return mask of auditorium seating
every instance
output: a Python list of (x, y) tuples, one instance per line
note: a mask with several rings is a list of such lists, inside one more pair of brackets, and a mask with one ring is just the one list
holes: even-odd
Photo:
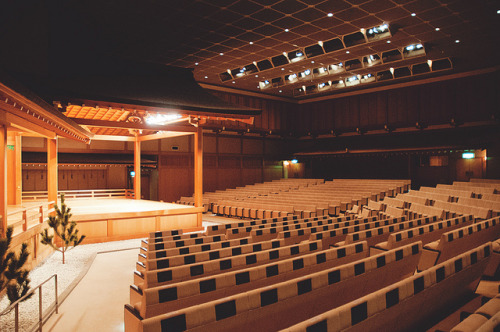
[[(184, 234), (180, 231), (166, 233), (156, 232), (143, 242), (130, 292), (130, 303), (125, 306), (125, 331), (235, 331), (306, 331), (327, 330), (379, 331), (390, 326), (399, 331), (431, 327), (428, 318), (436, 319), (441, 310), (457, 300), (472, 294), (481, 277), (498, 278), (500, 274), (500, 217), (490, 218), (498, 201), (484, 199), (483, 195), (499, 195), (489, 190), (469, 190), (477, 187), (457, 183), (452, 186), (443, 186), (404, 193), (406, 185), (384, 191), (375, 185), (360, 190), (347, 181), (334, 180), (270, 194), (235, 200), (220, 200), (213, 204), (213, 210), (229, 216), (254, 219), (207, 227), (206, 233)], [(302, 192), (315, 193), (308, 197), (321, 197), (328, 188), (336, 190), (337, 203), (309, 206), (307, 202), (316, 198), (304, 199), (306, 209), (299, 212), (294, 204), (292, 213), (281, 214), (276, 207), (298, 198)], [(478, 303), (471, 312), (475, 311), (452, 331), (470, 331), (471, 327), (491, 326), (496, 313), (492, 308), (495, 301), (480, 310)], [(354, 195), (364, 194), (349, 201), (344, 196), (349, 188)], [(337, 212), (349, 208), (344, 217), (332, 217), (330, 212)], [(359, 204), (356, 211), (350, 207), (355, 203)], [(487, 216), (483, 209), (491, 209)]]
[(404, 221), (406, 217), (400, 217), (396, 218), (391, 218), (364, 223), (357, 225), (349, 226), (336, 229), (332, 229), (325, 231), (321, 231), (311, 234), (310, 241), (322, 240), (322, 248), (326, 249), (331, 246), (338, 242), (345, 240), (346, 236), (352, 233), (367, 229), (371, 229), (383, 227), (391, 227), (389, 225), (396, 224)]
[(487, 242), (497, 240), (500, 236), (500, 217), (496, 217), (491, 219), (483, 221), (451, 231), (442, 234), (439, 240), (427, 244), (424, 248), (421, 260), (418, 266), (418, 270), (425, 270), (444, 261), (460, 254), (465, 251)]
[(368, 245), (371, 247), (384, 240), (387, 239), (388, 235), (398, 230), (402, 230), (428, 224), (433, 224), (437, 219), (435, 216), (433, 217), (426, 217), (412, 220), (408, 221), (402, 221), (391, 225), (376, 227), (355, 232), (350, 233), (346, 235), (345, 239), (334, 244), (336, 246), (341, 246), (354, 243), (358, 241), (367, 241)]
[(473, 222), (473, 215), (468, 215), (445, 220), (430, 224), (427, 224), (404, 230), (397, 232), (390, 233), (386, 241), (378, 243), (374, 246), (374, 251), (381, 250), (388, 250), (400, 247), (400, 246), (417, 241), (421, 241), (425, 245), (431, 242), (438, 240), (443, 233), (457, 228), (467, 226)]
[(285, 245), (285, 241), (275, 240), (277, 241), (266, 241), (258, 243), (253, 242), (248, 244), (233, 246), (225, 248), (218, 248), (214, 250), (207, 251), (203, 251), (195, 253), (182, 254), (165, 258), (150, 259), (137, 263), (137, 270), (141, 272), (145, 270), (147, 271), (189, 264), (197, 263), (210, 260), (217, 258), (222, 258), (266, 250), (281, 247)]
[(143, 289), (158, 286), (189, 279), (196, 277), (199, 278), (205, 276), (213, 275), (225, 271), (230, 271), (244, 268), (247, 266), (255, 266), (264, 264), (271, 261), (281, 259), (292, 256), (298, 256), (321, 249), (321, 245), (320, 241), (315, 241), (289, 246), (285, 246), (269, 250), (264, 250), (259, 252), (229, 257), (220, 259), (214, 258), (213, 260), (202, 262), (198, 264), (190, 264), (169, 268), (165, 268), (152, 271), (134, 272), (134, 284)]
[(500, 295), (498, 295), (494, 298), (493, 298), (479, 308), (472, 314), (466, 318), (459, 324), (451, 329), (451, 332), (466, 332), (481, 331), (482, 328), (484, 332), (485, 331), (496, 331), (500, 326)]
[(453, 258), (422, 272), (386, 287), (334, 309), (282, 330), (290, 332), (307, 331), (386, 331), (390, 325), (390, 331), (425, 331), (429, 320), (434, 318), (461, 299), (473, 293), (489, 260), (491, 249), (491, 243), (487, 243)]
[(204, 244), (193, 244), (186, 246), (182, 246), (167, 248), (169, 249), (149, 250), (144, 247), (140, 247), (139, 261), (143, 262), (150, 259), (156, 259), (173, 256), (182, 255), (193, 253), (218, 249), (248, 244), (252, 242), (252, 238), (248, 237), (246, 238), (242, 238), (226, 241), (213, 242)]
[(416, 243), (408, 246), (344, 265), (305, 276), (241, 293), (217, 300), (203, 303), (150, 318), (142, 319), (135, 314), (131, 306), (125, 306), (125, 319), (126, 331), (161, 331), (178, 330), (207, 331), (211, 330), (224, 331), (275, 331), (308, 318), (391, 284), (399, 281), (413, 274), (414, 269), (420, 255), (421, 243)]
[(368, 253), (366, 241), (351, 245), (320, 251), (302, 256), (298, 258), (290, 258), (264, 265), (193, 280), (185, 281), (164, 286), (150, 288), (142, 290), (131, 284), (130, 293), (130, 304), (135, 308), (142, 318), (147, 318), (197, 304), (210, 301), (281, 282), (352, 262), (367, 257)]

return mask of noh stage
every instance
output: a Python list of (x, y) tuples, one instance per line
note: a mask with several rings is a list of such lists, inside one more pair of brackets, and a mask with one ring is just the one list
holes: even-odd
[(198, 215), (203, 212), (203, 207), (199, 207), (145, 200), (112, 198), (110, 199), (65, 199), (66, 204), (71, 208), (72, 220), (76, 221), (80, 234), (86, 235), (84, 243), (102, 242), (145, 237), (151, 232), (176, 229), (182, 229), (188, 231), (202, 230), (202, 226), (198, 226)]

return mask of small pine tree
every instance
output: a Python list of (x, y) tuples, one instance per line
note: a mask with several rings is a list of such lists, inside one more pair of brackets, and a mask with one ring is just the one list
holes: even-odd
[(55, 234), (63, 241), (59, 248), (53, 241), (54, 235), (48, 235), (48, 229), (46, 229), (41, 233), (41, 243), (49, 246), (62, 253), (62, 263), (65, 264), (65, 252), (75, 247), (81, 243), (85, 237), (85, 235), (78, 236), (78, 229), (76, 229), (76, 221), (70, 221), (72, 214), (70, 213), (71, 209), (65, 203), (64, 194), (61, 194), (61, 208), (55, 205), (56, 216), (49, 216), (48, 226), (53, 229)]
[[(7, 295), (11, 304), (27, 294), (30, 289), (30, 280), (28, 277), (29, 271), (22, 268), (26, 262), (29, 255), (27, 248), (28, 244), (22, 243), (21, 250), (18, 256), (13, 252), (8, 250), (11, 243), (13, 230), (11, 226), (7, 230), (5, 238), (0, 238), (0, 292), (7, 288)], [(32, 294), (23, 300), (24, 301), (31, 297)]]

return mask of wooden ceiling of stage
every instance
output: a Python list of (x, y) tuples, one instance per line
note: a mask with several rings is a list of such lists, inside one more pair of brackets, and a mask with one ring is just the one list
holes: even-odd
[(236, 121), (248, 124), (253, 124), (253, 118), (244, 119), (240, 118), (200, 116), (195, 116), (183, 114), (182, 111), (174, 112), (180, 115), (180, 119), (172, 120), (167, 124), (163, 125), (148, 124), (146, 120), (149, 116), (165, 113), (134, 109), (92, 106), (78, 105), (67, 105), (63, 114), (67, 117), (71, 119), (95, 135), (132, 137), (138, 134), (141, 136), (153, 135), (164, 132), (170, 132), (169, 137), (192, 133), (196, 130), (193, 124), (199, 124), (205, 126), (208, 130), (215, 122), (226, 121)]
[[(68, 105), (64, 114), (86, 128), (91, 132), (97, 135), (116, 136), (134, 136), (134, 130), (139, 130), (141, 135), (149, 135), (156, 134), (159, 130), (148, 130), (143, 121), (149, 113), (143, 110), (127, 109), (124, 108), (120, 109), (110, 107), (106, 108), (97, 106), (96, 107), (75, 105)], [(192, 131), (192, 126), (188, 124), (183, 126), (188, 131)], [(114, 125), (109, 122), (115, 122), (117, 127), (111, 127)]]

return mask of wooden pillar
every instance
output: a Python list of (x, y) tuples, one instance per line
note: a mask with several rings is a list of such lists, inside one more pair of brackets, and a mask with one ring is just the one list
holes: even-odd
[(8, 166), (7, 173), (11, 181), (8, 181), (7, 186), (7, 205), (21, 205), (22, 201), (22, 174), (21, 151), (21, 135), (17, 132), (8, 132), (7, 143), (7, 160)]
[[(195, 207), (202, 207), (203, 205), (203, 148), (203, 135), (202, 128), (198, 126), (197, 130), (194, 134), (194, 183), (194, 193)], [(201, 212), (197, 214), (197, 226), (200, 227), (202, 226), (202, 214)]]
[(6, 237), (7, 223), (7, 129), (5, 125), (0, 125), (0, 152), (1, 156), (0, 167), (0, 209), (1, 225), (0, 223), (2, 237)]
[(58, 156), (57, 158), (58, 143), (57, 138), (53, 139), (47, 139), (47, 181), (48, 201), (52, 201), (57, 202), (58, 194)]
[(139, 141), (139, 137), (137, 134), (135, 139), (134, 146), (134, 170), (135, 174), (134, 179), (134, 183), (135, 199), (140, 200), (141, 198), (141, 142)]

